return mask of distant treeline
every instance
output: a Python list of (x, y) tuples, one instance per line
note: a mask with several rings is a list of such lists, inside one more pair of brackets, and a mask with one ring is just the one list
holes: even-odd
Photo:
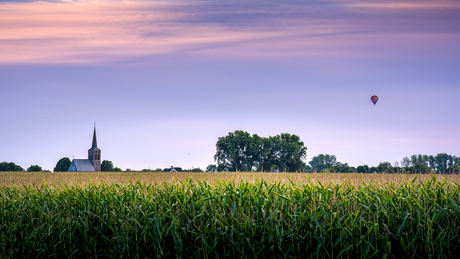
[[(11, 162), (1, 162), (0, 165), (0, 171), (8, 171), (12, 172), (21, 171), (25, 171), (22, 167)], [(27, 168), (27, 171), (34, 172), (39, 171), (43, 171), (43, 170), (40, 166), (36, 165), (31, 165), (31, 166)]]
[(444, 153), (440, 153), (436, 155), (427, 155), (415, 154), (410, 157), (404, 157), (400, 164), (397, 160), (393, 165), (389, 162), (382, 162), (377, 166), (370, 167), (367, 165), (361, 165), (356, 168), (348, 165), (347, 163), (343, 163), (337, 162), (336, 155), (322, 154), (312, 158), (307, 167), (307, 171), (324, 172), (346, 172), (369, 173), (375, 172), (380, 173), (428, 173), (432, 172), (441, 173), (458, 173), (460, 166), (460, 157), (458, 157)]
[[(251, 135), (246, 131), (237, 130), (217, 139), (214, 160), (218, 163), (208, 165), (204, 171), (211, 172), (234, 171), (281, 172), (332, 172), (345, 173), (349, 172), (364, 173), (428, 173), (432, 172), (441, 173), (458, 173), (460, 169), (460, 157), (443, 153), (432, 155), (415, 154), (394, 163), (382, 162), (376, 166), (360, 165), (356, 167), (337, 161), (337, 156), (330, 154), (322, 154), (312, 157), (308, 164), (304, 162), (306, 155), (307, 148), (298, 135), (283, 133), (275, 136), (261, 137), (256, 134)], [(10, 162), (1, 162), (0, 171), (28, 171), (32, 172), (47, 171), (36, 165), (32, 165), (25, 170), (20, 166)], [(201, 168), (184, 169), (171, 166), (171, 168), (141, 169), (145, 172), (204, 172)], [(54, 172), (60, 172), (67, 171), (71, 163), (69, 158), (65, 157), (60, 159), (54, 168)], [(101, 166), (102, 171), (122, 171), (119, 167), (114, 167), (111, 161), (103, 160)], [(127, 173), (133, 170), (126, 169)]]

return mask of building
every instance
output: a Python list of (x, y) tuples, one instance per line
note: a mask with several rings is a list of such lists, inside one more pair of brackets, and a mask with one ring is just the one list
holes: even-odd
[(71, 164), (68, 170), (70, 172), (74, 171), (85, 172), (101, 172), (101, 150), (97, 147), (96, 130), (94, 126), (94, 131), (93, 135), (92, 146), (88, 151), (88, 159), (73, 159)]

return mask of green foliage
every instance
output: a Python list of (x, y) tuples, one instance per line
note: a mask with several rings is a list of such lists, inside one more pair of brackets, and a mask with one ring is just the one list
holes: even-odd
[(392, 166), (390, 162), (382, 162), (378, 165), (377, 170), (377, 172), (382, 173), (395, 173), (396, 171), (394, 167)]
[(218, 164), (221, 164), (226, 167), (231, 171), (249, 171), (252, 167), (252, 162), (251, 160), (252, 156), (251, 152), (255, 151), (256, 147), (250, 134), (244, 131), (237, 130), (234, 132), (230, 132), (227, 136), (219, 137), (216, 146), (216, 153), (214, 157)]
[(312, 169), (316, 170), (320, 172), (327, 171), (331, 171), (329, 170), (325, 170), (323, 169), (328, 169), (336, 165), (337, 161), (337, 159), (335, 155), (331, 155), (327, 154), (326, 155), (322, 154), (318, 154), (320, 155), (313, 157), (311, 161), (309, 163)]
[(454, 165), (453, 165), (448, 168), (447, 169), (448, 173), (452, 173), (459, 174), (460, 170), (460, 166), (456, 164)]
[(307, 148), (297, 135), (292, 135), (288, 133), (283, 133), (272, 138), (273, 148), (273, 155), (274, 159), (273, 163), (275, 163), (282, 169), (286, 172), (291, 172), (300, 171), (304, 164), (301, 160), (306, 158), (306, 152)]
[[(117, 167), (114, 167), (112, 161), (107, 160), (103, 160), (101, 164), (101, 171), (104, 172), (122, 172), (121, 168)], [(127, 171), (132, 171), (129, 169), (127, 169)]]
[(160, 172), (164, 171), (160, 168), (156, 168), (158, 169), (153, 170), (153, 172)]
[(237, 131), (228, 133), (228, 135), (219, 138), (216, 144), (216, 153), (214, 158), (217, 162), (219, 171), (223, 171), (226, 167), (230, 171), (251, 171), (255, 168), (258, 171), (266, 171), (275, 166), (283, 171), (294, 172), (303, 169), (304, 162), (301, 160), (306, 158), (306, 152), (307, 148), (297, 135), (292, 135), (288, 133), (284, 133), (266, 138), (261, 137), (256, 134), (251, 135), (247, 132), (238, 130)]
[[(435, 156), (431, 155), (424, 155), (420, 154), (416, 155), (415, 154), (410, 157), (404, 157), (401, 163), (402, 167), (407, 171), (412, 171), (417, 164), (421, 164), (427, 167), (429, 167), (433, 170), (440, 173), (449, 173), (448, 168), (452, 166), (459, 165), (460, 167), (460, 158), (454, 155), (450, 155), (445, 153), (439, 153)], [(425, 167), (422, 168), (425, 169)]]
[(14, 164), (16, 163), (8, 162), (1, 162), (0, 165), (0, 171), (12, 172), (15, 171), (25, 171), (21, 166)]
[(338, 162), (333, 166), (331, 167), (332, 171), (340, 173), (349, 173), (353, 172), (352, 166), (351, 168), (348, 164), (349, 163), (342, 163)]
[(65, 158), (61, 158), (57, 163), (53, 171), (56, 172), (64, 172), (68, 171), (69, 168), (71, 164), (71, 160), (67, 157), (63, 157)]
[(422, 174), (431, 173), (432, 169), (429, 167), (423, 164), (418, 163), (411, 167), (406, 168), (407, 172), (412, 173), (420, 173)]
[(360, 173), (369, 173), (369, 171), (370, 169), (368, 165), (362, 165), (357, 167), (357, 172)]
[(101, 170), (102, 172), (106, 172), (113, 171), (114, 169), (114, 167), (112, 161), (107, 160), (103, 160), (101, 164)]
[(39, 172), (43, 171), (41, 167), (37, 165), (31, 165), (28, 169), (27, 167), (27, 171), (30, 172)]
[(460, 189), (458, 184), (434, 178), (429, 180), (394, 183), (361, 183), (358, 187), (346, 182), (342, 184), (305, 182), (301, 183), (268, 183), (262, 180), (254, 183), (243, 181), (236, 183), (232, 181), (215, 183), (195, 182), (190, 179), (183, 182), (166, 182), (154, 185), (137, 182), (124, 185), (115, 184), (42, 186), (0, 187), (0, 258), (151, 258), (154, 254), (161, 258), (457, 258), (460, 254)]

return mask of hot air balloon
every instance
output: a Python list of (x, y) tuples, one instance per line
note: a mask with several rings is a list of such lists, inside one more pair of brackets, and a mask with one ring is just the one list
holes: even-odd
[(379, 98), (378, 96), (374, 95), (371, 97), (371, 101), (375, 104), (374, 105), (378, 102)]

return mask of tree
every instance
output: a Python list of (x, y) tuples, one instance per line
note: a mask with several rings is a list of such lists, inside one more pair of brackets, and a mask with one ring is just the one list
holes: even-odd
[(252, 141), (250, 134), (247, 132), (239, 130), (234, 131), (236, 132), (229, 132), (227, 136), (219, 137), (216, 146), (216, 153), (213, 159), (220, 165), (222, 165), (232, 171), (250, 171), (252, 167), (252, 164), (249, 158), (253, 154), (248, 154), (252, 148), (250, 145)]
[(381, 162), (378, 166), (378, 172), (393, 173), (395, 172), (393, 167), (390, 162)]
[(25, 171), (21, 166), (14, 164), (16, 163), (8, 162), (1, 162), (0, 165), (0, 171), (5, 171), (9, 172), (18, 171)]
[(103, 160), (101, 164), (101, 171), (106, 172), (113, 171), (114, 169), (113, 163), (111, 161), (107, 160)]
[(257, 171), (270, 171), (271, 167), (277, 163), (274, 150), (274, 142), (276, 142), (276, 137), (270, 137), (266, 138), (261, 138), (259, 139), (257, 138), (253, 141), (259, 145), (259, 154), (258, 161), (257, 165), (259, 170)]
[(336, 172), (343, 173), (349, 173), (353, 172), (353, 169), (347, 164), (349, 163), (342, 163), (338, 162), (333, 166), (332, 165), (331, 169)]
[(278, 163), (279, 169), (289, 172), (293, 172), (297, 171), (301, 169), (303, 164), (302, 159), (305, 159), (306, 153), (307, 148), (297, 135), (287, 133), (283, 133), (272, 138), (274, 139), (273, 147), (275, 155), (273, 157)]
[(431, 168), (425, 165), (426, 164), (419, 163), (415, 165), (414, 165), (412, 169), (414, 173), (421, 173), (423, 174), (431, 172)]
[(32, 165), (26, 170), (29, 172), (39, 172), (43, 171), (41, 167), (37, 165)]
[(460, 170), (460, 166), (457, 164), (451, 166), (447, 169), (449, 173), (453, 173), (458, 174)]
[(203, 172), (203, 170), (198, 167), (199, 168), (194, 168), (193, 167), (192, 172)]
[(117, 167), (116, 167), (112, 170), (115, 172), (122, 172), (121, 168)]
[(56, 166), (53, 171), (56, 172), (64, 172), (68, 171), (69, 167), (70, 167), (71, 163), (70, 159), (67, 157), (63, 157), (65, 158), (61, 158), (57, 163)]
[(411, 165), (411, 161), (408, 157), (404, 157), (401, 162), (401, 166), (404, 168), (410, 167), (412, 164)]
[(327, 169), (337, 164), (337, 159), (335, 155), (331, 155), (327, 154), (326, 155), (322, 154), (318, 154), (320, 155), (313, 157), (311, 161), (309, 163), (312, 168), (312, 169), (316, 169), (318, 171), (322, 171), (323, 169)]
[(286, 171), (295, 171), (303, 169), (303, 160), (306, 156), (306, 152), (307, 148), (297, 135), (287, 133), (283, 133), (279, 135), (267, 138), (261, 137), (256, 134), (251, 136), (248, 132), (237, 130), (237, 131), (228, 133), (228, 135), (219, 138), (216, 144), (216, 153), (214, 158), (217, 163), (217, 168), (220, 172), (226, 168), (231, 171), (250, 171), (254, 170), (261, 171), (268, 170), (274, 166)]
[(427, 159), (429, 166), (432, 170), (436, 170), (436, 160), (434, 156), (433, 155), (429, 155)]
[(435, 158), (437, 167), (436, 170), (442, 172), (440, 173), (445, 173), (449, 165), (450, 163), (451, 165), (450, 159), (452, 159), (451, 156), (445, 153), (440, 153), (435, 156)]
[(357, 172), (360, 173), (369, 173), (369, 166), (367, 165), (361, 165), (363, 166), (358, 166), (357, 168)]

